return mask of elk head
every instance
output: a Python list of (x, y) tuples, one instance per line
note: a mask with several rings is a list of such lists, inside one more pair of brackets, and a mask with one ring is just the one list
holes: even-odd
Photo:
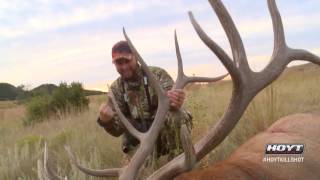
[[(200, 38), (212, 51), (217, 56), (228, 71), (233, 81), (233, 87), (232, 96), (229, 104), (224, 114), (218, 122), (193, 146), (184, 125), (181, 128), (181, 137), (185, 152), (174, 159), (152, 174), (148, 179), (170, 179), (183, 172), (190, 170), (195, 163), (200, 160), (224, 140), (225, 138), (235, 126), (243, 114), (251, 100), (264, 88), (274, 81), (284, 70), (291, 61), (298, 60), (305, 60), (320, 65), (320, 58), (317, 56), (305, 50), (291, 48), (286, 44), (283, 27), (280, 15), (274, 0), (268, 0), (268, 5), (272, 20), (274, 36), (274, 47), (272, 56), (268, 65), (261, 72), (253, 72), (249, 67), (244, 47), (238, 31), (226, 9), (220, 0), (209, 0), (209, 1), (227, 35), (232, 51), (232, 58), (216, 43), (204, 32), (194, 18), (190, 11), (189, 14), (191, 22)], [(153, 123), (147, 132), (143, 133), (135, 129), (121, 112), (119, 108), (116, 104), (112, 92), (109, 95), (112, 101), (124, 127), (135, 137), (140, 140), (140, 145), (138, 149), (127, 166), (120, 168), (100, 170), (94, 170), (81, 166), (75, 158), (68, 147), (66, 148), (73, 162), (81, 171), (94, 176), (108, 177), (119, 176), (119, 179), (136, 179), (138, 171), (152, 151), (159, 133), (163, 127), (165, 122), (165, 117), (169, 110), (169, 101), (160, 85), (148, 68), (124, 30), (123, 31), (124, 35), (134, 53), (148, 77), (151, 85), (155, 90), (158, 96), (158, 109)], [(225, 75), (215, 78), (193, 77), (187, 77), (183, 72), (182, 62), (176, 34), (175, 35), (176, 52), (178, 61), (178, 76), (174, 88), (182, 89), (187, 84), (193, 82), (210, 82), (222, 79)]]

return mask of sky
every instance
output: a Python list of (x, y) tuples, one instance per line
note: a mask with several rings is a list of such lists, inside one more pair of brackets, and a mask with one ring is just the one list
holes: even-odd
[[(6, 82), (17, 86), (22, 84), (31, 89), (45, 83), (59, 84), (61, 82), (81, 82), (86, 89), (106, 90), (108, 85), (119, 76), (111, 61), (111, 47), (117, 42), (124, 39), (122, 32), (123, 27), (148, 65), (163, 67), (175, 78), (177, 69), (174, 41), (174, 30), (176, 30), (178, 37), (186, 74), (213, 77), (225, 74), (226, 70), (216, 57), (201, 41), (195, 32), (189, 20), (187, 12), (191, 11), (205, 31), (231, 56), (230, 46), (223, 30), (217, 18), (208, 1), (204, 0), (120, 0), (27, 0), (0, 0), (0, 82)], [(267, 64), (271, 56), (273, 47), (273, 36), (271, 20), (268, 10), (266, 0), (223, 0), (239, 31), (245, 47), (250, 67), (255, 71), (261, 71)], [(320, 0), (276, 0), (283, 20), (287, 42), (290, 47), (306, 49), (320, 56)]]

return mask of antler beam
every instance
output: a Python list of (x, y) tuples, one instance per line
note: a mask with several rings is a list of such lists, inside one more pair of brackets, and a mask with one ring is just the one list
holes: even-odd
[[(221, 143), (234, 127), (244, 112), (250, 102), (257, 94), (261, 90), (275, 80), (283, 71), (290, 62), (296, 60), (305, 60), (320, 65), (320, 58), (317, 56), (305, 50), (298, 50), (287, 47), (285, 39), (281, 17), (274, 0), (268, 0), (268, 5), (273, 24), (274, 38), (274, 48), (272, 57), (269, 63), (265, 69), (258, 73), (254, 72), (249, 68), (242, 41), (236, 28), (231, 18), (226, 9), (220, 0), (209, 0), (210, 3), (217, 15), (226, 33), (231, 45), (234, 62), (233, 64), (232, 61), (224, 51), (212, 40), (208, 37), (195, 20), (191, 12), (190, 14), (189, 12), (191, 21), (200, 38), (220, 59), (230, 74), (233, 81), (233, 90), (229, 105), (227, 109), (222, 117), (195, 146), (195, 153), (198, 161), (200, 160), (214, 148)], [(171, 178), (187, 170), (185, 166), (185, 154), (182, 154), (174, 159), (154, 173), (149, 179), (164, 179)]]
[[(275, 80), (283, 71), (290, 62), (294, 60), (305, 60), (320, 65), (320, 58), (308, 51), (289, 48), (286, 44), (281, 17), (276, 5), (275, 0), (268, 0), (268, 5), (273, 24), (274, 38), (274, 50), (269, 64), (260, 72), (253, 72), (249, 67), (244, 47), (239, 33), (230, 15), (220, 0), (209, 0), (210, 3), (227, 35), (232, 51), (233, 58), (231, 59), (224, 50), (205, 33), (195, 19), (190, 11), (189, 14), (191, 22), (200, 38), (212, 51), (217, 56), (228, 71), (233, 81), (233, 87), (232, 96), (228, 106), (223, 116), (193, 148), (190, 138), (182, 125), (181, 139), (183, 142), (183, 148), (187, 152), (177, 157), (154, 173), (149, 179), (166, 179), (171, 178), (183, 172), (191, 169), (195, 162), (200, 160), (214, 148), (222, 142), (235, 126), (243, 114), (249, 103), (257, 94), (261, 90)], [(110, 95), (112, 101), (124, 127), (134, 136), (140, 140), (140, 145), (138, 149), (127, 166), (121, 168), (101, 170), (93, 170), (80, 166), (74, 158), (70, 150), (68, 151), (73, 163), (81, 170), (89, 175), (110, 177), (119, 175), (119, 179), (136, 179), (138, 171), (152, 151), (159, 133), (163, 127), (165, 122), (165, 118), (169, 110), (169, 101), (164, 91), (153, 75), (144, 61), (123, 29), (124, 35), (132, 51), (146, 73), (151, 85), (155, 90), (158, 96), (158, 108), (153, 123), (148, 131), (144, 133), (140, 132), (134, 128), (121, 112), (117, 105), (112, 93)], [(175, 32), (175, 44), (178, 63), (178, 76), (173, 88), (180, 89), (184, 88), (186, 84), (193, 82), (212, 82), (220, 80), (227, 75), (224, 75), (216, 78), (194, 77), (189, 77), (184, 74), (181, 56), (177, 37)], [(172, 113), (180, 113), (178, 111)]]
[[(135, 129), (122, 113), (119, 108), (112, 93), (108, 94), (111, 100), (115, 107), (116, 112), (125, 128), (135, 137), (140, 140), (140, 145), (138, 149), (132, 158), (128, 165), (122, 168), (99, 170), (95, 170), (84, 167), (79, 164), (70, 150), (70, 148), (66, 148), (70, 157), (71, 161), (82, 171), (87, 174), (95, 176), (99, 176), (110, 177), (119, 176), (119, 179), (136, 179), (138, 171), (143, 164), (146, 159), (151, 153), (155, 145), (159, 133), (163, 127), (166, 120), (166, 116), (169, 111), (169, 101), (164, 91), (157, 80), (155, 78), (127, 35), (124, 29), (123, 30), (124, 35), (133, 53), (140, 63), (142, 68), (146, 73), (151, 85), (155, 90), (157, 94), (158, 98), (158, 106), (156, 114), (153, 122), (150, 128), (147, 132), (143, 133)], [(222, 79), (227, 76), (227, 74), (215, 78), (197, 77), (189, 77), (184, 74), (182, 65), (182, 61), (176, 34), (175, 32), (175, 39), (176, 49), (178, 60), (178, 76), (176, 81), (174, 87), (175, 88), (183, 89), (188, 83), (197, 82), (213, 82), (218, 81)], [(181, 137), (184, 144), (184, 148), (190, 152), (190, 156), (194, 155), (194, 150), (192, 146), (190, 138), (188, 134), (187, 135), (184, 128)], [(188, 158), (188, 164), (185, 165), (190, 169), (194, 165), (195, 161), (195, 156)], [(180, 113), (178, 111), (173, 113)]]

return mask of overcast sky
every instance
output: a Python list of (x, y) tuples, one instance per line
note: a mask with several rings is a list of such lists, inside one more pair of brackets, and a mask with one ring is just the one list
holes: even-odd
[[(223, 74), (226, 70), (207, 47), (201, 42), (189, 21), (187, 13), (190, 9), (206, 32), (228, 52), (230, 52), (230, 48), (224, 32), (208, 2), (204, 0), (141, 0), (137, 1), (129, 0), (27, 0), (0, 0), (0, 82), (7, 82), (16, 86), (22, 84), (32, 88), (44, 83), (72, 82), (73, 81), (82, 82), (87, 89), (95, 89), (106, 90), (108, 84), (119, 76), (111, 62), (111, 48), (114, 43), (125, 38), (122, 34), (122, 27), (125, 27), (128, 34), (148, 65), (160, 66), (165, 69), (175, 78), (176, 70), (176, 59), (174, 46), (173, 31), (177, 30), (186, 73), (204, 76), (217, 76)], [(267, 64), (273, 49), (273, 38), (271, 20), (268, 12), (266, 0), (223, 0), (226, 6), (234, 20), (242, 37), (249, 60), (250, 67), (257, 71), (260, 70)], [(287, 41), (290, 47), (307, 49), (320, 56), (320, 0), (278, 0), (277, 2), (284, 24)]]

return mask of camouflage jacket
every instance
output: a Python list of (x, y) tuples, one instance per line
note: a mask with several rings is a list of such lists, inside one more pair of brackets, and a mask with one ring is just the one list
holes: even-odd
[[(138, 78), (134, 81), (125, 81), (120, 77), (111, 84), (111, 89), (120, 108), (123, 113), (135, 128), (142, 132), (144, 132), (148, 130), (154, 118), (157, 108), (157, 96), (155, 90), (148, 84), (147, 79), (140, 66), (138, 70)], [(161, 132), (157, 142), (157, 151), (161, 154), (167, 154), (172, 149), (177, 149), (180, 145), (179, 137), (171, 138), (175, 136), (179, 136), (178, 128), (174, 122), (173, 117), (169, 114), (164, 128)], [(123, 151), (126, 152), (130, 151), (140, 142), (129, 134), (125, 129), (121, 123), (118, 116), (116, 115), (111, 123), (107, 124), (102, 124), (98, 118), (98, 123), (110, 134), (117, 137), (118, 136), (123, 135)], [(148, 67), (166, 92), (172, 88), (174, 82), (166, 71), (158, 67)], [(191, 123), (192, 116), (185, 110), (183, 110), (182, 120), (184, 122), (190, 122), (187, 124), (189, 128)], [(109, 105), (113, 106), (110, 100), (108, 101)]]

